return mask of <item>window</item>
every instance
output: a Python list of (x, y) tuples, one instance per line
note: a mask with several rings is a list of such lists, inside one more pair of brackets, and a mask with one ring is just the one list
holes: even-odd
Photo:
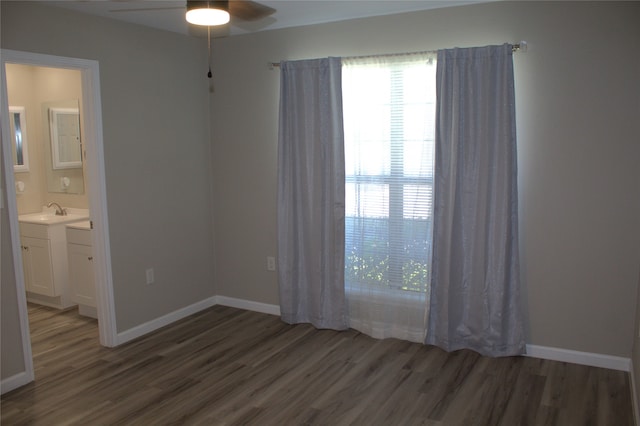
[(410, 292), (426, 293), (428, 289), (431, 255), (435, 105), (435, 57), (430, 55), (412, 54), (365, 59), (343, 60), (343, 106), (344, 112), (346, 189), (345, 276), (347, 292), (365, 287), (369, 290), (392, 291), (398, 294)]

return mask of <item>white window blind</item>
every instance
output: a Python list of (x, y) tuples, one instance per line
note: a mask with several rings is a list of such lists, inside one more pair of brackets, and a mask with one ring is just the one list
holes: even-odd
[[(434, 161), (435, 86), (435, 54), (411, 54), (405, 55), (343, 60), (343, 106), (344, 112), (346, 189), (345, 280), (347, 295), (351, 298), (350, 315), (362, 308), (356, 300), (363, 301), (388, 312), (390, 306), (402, 301), (413, 303), (416, 309), (399, 306), (400, 312), (390, 314), (397, 317), (412, 316), (418, 330), (422, 333), (430, 271), (432, 227), (432, 192)], [(414, 338), (369, 330), (374, 337), (399, 337), (417, 341), (420, 337)], [(374, 318), (373, 323), (386, 322), (383, 318)], [(393, 328), (397, 326), (387, 324), (382, 328)]]

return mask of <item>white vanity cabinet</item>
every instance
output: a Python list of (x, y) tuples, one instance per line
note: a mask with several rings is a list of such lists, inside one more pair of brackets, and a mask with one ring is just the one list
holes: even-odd
[[(87, 307), (96, 308), (96, 293), (93, 260), (91, 234), (89, 221), (68, 224), (66, 227), (67, 251), (68, 255), (71, 296), (72, 300), (79, 305), (79, 310), (82, 315), (87, 309)], [(93, 316), (87, 312), (86, 315)]]
[(25, 285), (28, 292), (51, 297), (64, 297), (68, 279), (67, 268), (67, 257), (65, 243), (65, 228), (63, 224), (53, 225), (26, 223), (21, 222), (20, 227)]
[(24, 275), (26, 291), (51, 296), (56, 296), (56, 292), (54, 284), (52, 263), (50, 245), (49, 239), (36, 238), (21, 236)]
[(42, 212), (23, 214), (18, 216), (22, 250), (23, 270), (28, 301), (60, 309), (65, 309), (75, 305), (71, 298), (68, 267), (66, 234), (66, 225), (73, 222), (86, 221), (89, 217), (89, 210), (66, 208), (67, 214), (63, 215), (56, 215), (56, 209), (43, 208)]

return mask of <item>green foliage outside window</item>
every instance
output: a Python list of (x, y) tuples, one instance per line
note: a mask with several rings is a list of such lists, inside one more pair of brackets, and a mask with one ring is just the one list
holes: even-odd
[(389, 278), (390, 260), (388, 243), (381, 239), (370, 238), (359, 244), (348, 244), (345, 256), (345, 281), (353, 283), (361, 283), (372, 287), (389, 288), (394, 288), (408, 291), (427, 292), (428, 283), (427, 244), (426, 239), (404, 247), (404, 251), (415, 254), (404, 259), (402, 266), (402, 275), (401, 282), (394, 282)]

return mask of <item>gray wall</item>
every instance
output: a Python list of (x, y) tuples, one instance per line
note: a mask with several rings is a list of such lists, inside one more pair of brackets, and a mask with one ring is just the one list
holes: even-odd
[[(214, 295), (211, 190), (210, 141), (208, 131), (209, 84), (203, 71), (206, 67), (205, 40), (99, 18), (27, 2), (1, 2), (1, 44), (2, 48), (95, 60), (99, 61), (103, 119), (106, 180), (117, 331), (124, 331)], [(155, 267), (155, 285), (145, 285), (145, 268)], [(11, 302), (2, 298), (2, 310)], [(2, 356), (10, 349), (3, 345)]]
[(279, 71), (266, 68), (270, 61), (427, 50), (458, 46), (476, 46), (528, 40), (529, 51), (515, 54), (521, 213), (522, 279), (525, 290), (524, 300), (529, 316), (528, 342), (532, 344), (627, 357), (631, 355), (640, 250), (640, 117), (638, 113), (640, 60), (636, 52), (640, 34), (640, 3), (546, 2), (500, 2), (275, 31), (216, 40), (215, 63), (216, 92), (212, 98), (213, 153), (216, 278), (219, 294), (274, 304), (278, 304), (277, 274), (265, 270), (265, 257), (276, 252), (276, 216), (277, 134)]

